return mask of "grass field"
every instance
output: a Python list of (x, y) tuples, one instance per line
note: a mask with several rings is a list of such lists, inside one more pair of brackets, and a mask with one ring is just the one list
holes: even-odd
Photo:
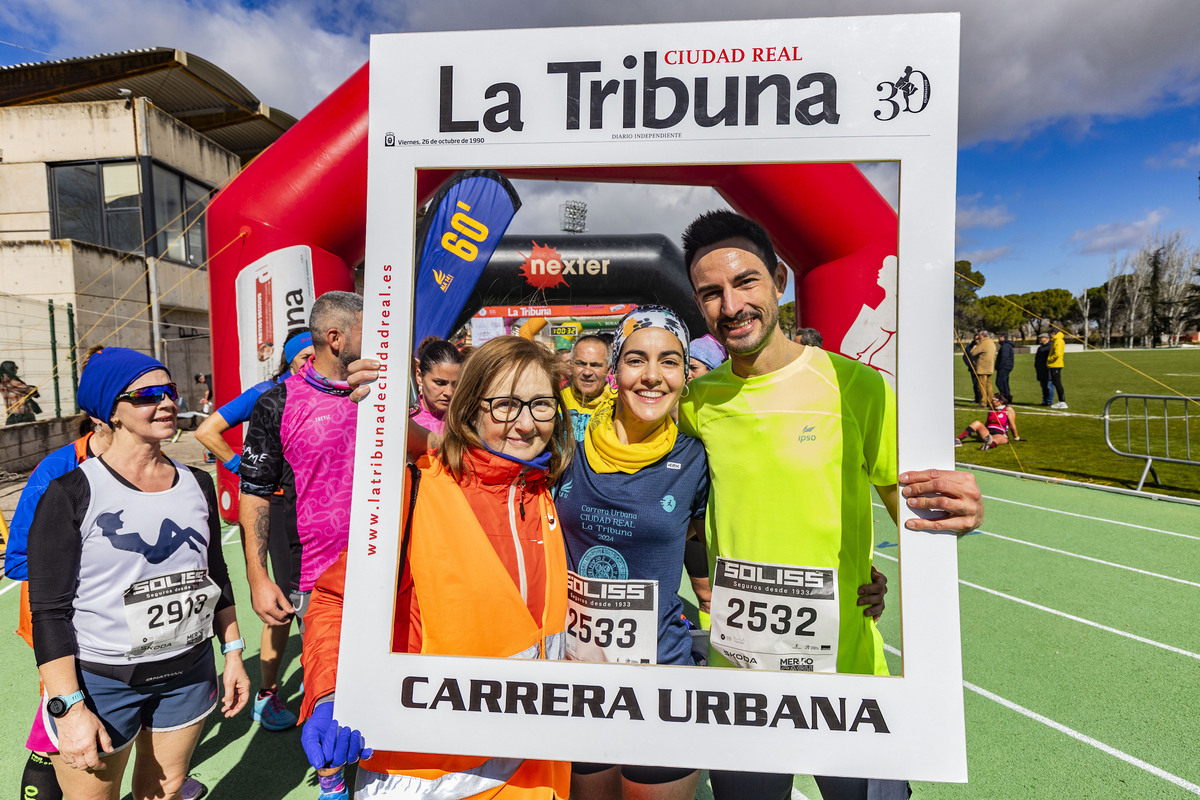
[[(1200, 348), (1181, 349), (1092, 351), (1067, 354), (1063, 376), (1069, 410), (1057, 411), (1039, 407), (1042, 392), (1034, 374), (1033, 355), (1018, 355), (1010, 381), (1021, 441), (983, 453), (969, 444), (955, 452), (955, 460), (1003, 469), (1135, 489), (1145, 462), (1112, 454), (1105, 443), (1102, 413), (1108, 400), (1118, 394), (1171, 395), (1171, 389), (1192, 397), (1200, 397)], [(1200, 500), (1200, 467), (1155, 463), (1161, 486), (1148, 480), (1144, 490)], [(985, 411), (971, 406), (973, 396), (967, 370), (955, 354), (955, 435), (972, 420), (984, 418)], [(1179, 403), (1172, 405), (1171, 442), (1173, 454), (1185, 439)], [(1200, 460), (1200, 405), (1191, 405), (1192, 458)], [(1151, 447), (1161, 444), (1163, 437), (1162, 406), (1151, 406)], [(1124, 444), (1124, 426), (1118, 426)], [(1141, 405), (1134, 406), (1141, 420)]]

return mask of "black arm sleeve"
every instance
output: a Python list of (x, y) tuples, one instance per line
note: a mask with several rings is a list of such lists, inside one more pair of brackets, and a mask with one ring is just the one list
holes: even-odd
[(209, 576), (218, 587), (221, 593), (215, 610), (219, 611), (235, 604), (233, 590), (226, 563), (224, 559), (218, 501), (212, 477), (208, 472), (194, 467), (188, 467), (199, 484), (208, 506), (209, 543), (208, 548), (208, 568)]
[(29, 590), (35, 654), (38, 665), (66, 656), (76, 656), (77, 646), (72, 622), (74, 611), (73, 604), (77, 588), (82, 545), (80, 527), (90, 501), (90, 487), (83, 473), (75, 470), (51, 482), (38, 504), (30, 527), (28, 547)]
[(262, 497), (269, 497), (276, 492), (283, 479), (285, 463), (280, 433), (282, 417), (286, 402), (287, 392), (286, 382), (277, 385), (266, 391), (257, 401), (251, 414), (243, 444), (242, 461), (239, 471), (241, 492)]

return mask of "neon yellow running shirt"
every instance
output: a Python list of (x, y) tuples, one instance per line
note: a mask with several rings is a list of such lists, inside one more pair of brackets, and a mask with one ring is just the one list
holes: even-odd
[[(856, 604), (858, 586), (869, 583), (873, 540), (872, 484), (884, 486), (897, 483), (896, 395), (879, 373), (864, 364), (808, 346), (797, 360), (774, 373), (744, 379), (733, 374), (730, 361), (692, 382), (680, 405), (679, 430), (702, 440), (708, 453), (711, 483), (706, 524), (711, 576), (716, 557), (801, 566), (838, 568), (839, 611), (837, 672), (887, 675), (880, 634)], [(710, 665), (731, 666), (723, 657), (710, 650)]]

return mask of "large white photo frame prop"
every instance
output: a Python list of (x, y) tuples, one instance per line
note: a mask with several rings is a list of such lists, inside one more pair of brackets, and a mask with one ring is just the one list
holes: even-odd
[[(375, 749), (943, 781), (967, 780), (957, 588), (956, 538), (900, 529), (902, 603), (889, 602), (903, 622), (903, 676), (886, 677), (406, 655), (390, 653), (404, 477), (414, 255), (416, 176), (419, 169), (679, 163), (895, 161), (900, 163), (898, 350), (900, 469), (953, 468), (952, 451), (942, 443), (952, 403), (950, 360), (928, 358), (928, 347), (950, 340), (955, 192), (959, 19), (956, 14), (389, 35), (372, 37), (363, 355), (383, 359), (387, 369), (359, 410), (354, 493), (335, 717), (360, 730)], [(647, 53), (710, 52), (690, 66), (687, 57), (659, 58), (658, 73), (723, 88), (726, 77), (781, 72), (795, 81), (807, 73), (824, 73), (836, 80), (836, 123), (778, 125), (771, 114), (759, 125), (699, 127), (689, 113), (667, 130), (642, 127), (640, 85), (633, 128), (622, 127), (621, 104), (611, 102), (599, 128), (589, 127), (586, 98), (589, 79), (640, 81)], [(568, 75), (548, 72), (548, 63), (599, 61), (601, 71), (583, 76), (582, 124), (567, 128)], [(498, 681), (505, 698), (494, 706), (469, 696), (472, 681)], [(514, 100), (518, 92), (520, 127), (513, 125), (513, 107), (488, 117), (488, 110)], [(474, 132), (446, 122), (481, 121)], [(901, 75), (914, 78), (907, 95)]]

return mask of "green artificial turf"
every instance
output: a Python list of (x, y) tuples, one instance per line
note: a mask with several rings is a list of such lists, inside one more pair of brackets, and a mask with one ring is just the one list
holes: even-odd
[[(1200, 781), (1192, 744), (1200, 734), (1195, 687), (1200, 622), (1189, 612), (1200, 595), (1200, 546), (1193, 507), (983, 473), (977, 474), (987, 509), (982, 529), (958, 544), (964, 681), (1194, 785)], [(1182, 798), (1196, 795), (1144, 767), (1134, 765), (964, 687), (969, 779), (967, 784), (914, 784), (914, 798)], [(889, 576), (891, 589), (881, 629), (887, 643), (899, 645), (900, 620), (894, 615), (900, 590), (898, 571), (895, 529), (876, 507), (876, 565)], [(899, 673), (900, 658), (889, 654), (890, 668)]]
[[(1146, 462), (1112, 453), (1106, 444), (1102, 414), (1109, 399), (1117, 395), (1172, 395), (1176, 392), (1200, 399), (1200, 348), (1092, 351), (1067, 354), (1062, 377), (1069, 410), (1059, 411), (1040, 407), (1041, 391), (1035, 375), (1032, 354), (1018, 354), (1010, 382), (1021, 441), (981, 453), (974, 437), (954, 453), (959, 462), (1131, 489), (1135, 489)], [(1200, 467), (1155, 462), (1159, 484), (1148, 478), (1143, 490), (1200, 500)], [(984, 420), (987, 410), (971, 405), (973, 394), (967, 370), (955, 354), (955, 435), (973, 420)], [(1172, 455), (1184, 455), (1185, 433), (1181, 401), (1171, 404), (1170, 441)], [(1164, 453), (1164, 423), (1161, 403), (1151, 406), (1149, 445), (1151, 453)], [(1190, 404), (1191, 459), (1200, 461), (1200, 404)], [(1131, 426), (1134, 452), (1146, 452), (1146, 436), (1139, 402), (1132, 405), (1139, 423)], [(1112, 439), (1122, 447), (1126, 446), (1126, 429), (1123, 422), (1115, 426)], [(1124, 416), (1123, 402), (1112, 410)]]

